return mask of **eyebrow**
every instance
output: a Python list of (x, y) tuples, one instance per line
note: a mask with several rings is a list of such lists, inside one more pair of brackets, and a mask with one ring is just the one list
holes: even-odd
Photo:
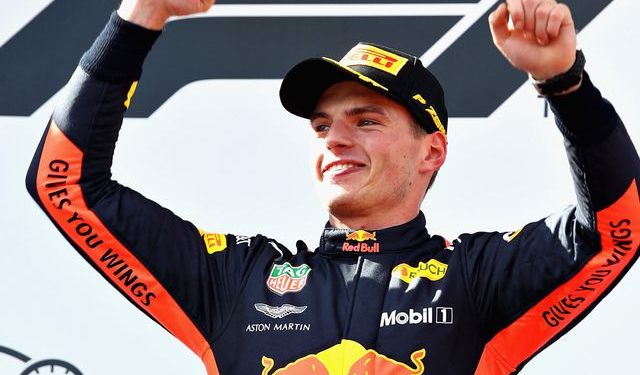
[(328, 119), (329, 117), (327, 113), (323, 112), (314, 112), (310, 115), (309, 119), (312, 123), (315, 120), (319, 118), (324, 118)]
[(386, 116), (387, 113), (383, 106), (376, 105), (369, 105), (367, 106), (357, 107), (346, 110), (345, 113), (348, 116), (354, 116), (366, 113), (374, 113)]
[[(366, 113), (374, 113), (386, 116), (387, 114), (386, 110), (382, 106), (376, 105), (368, 105), (366, 106), (356, 107), (348, 109), (344, 112), (347, 117), (355, 116)], [(328, 114), (324, 112), (313, 112), (310, 116), (309, 120), (312, 121), (319, 118), (331, 118)]]

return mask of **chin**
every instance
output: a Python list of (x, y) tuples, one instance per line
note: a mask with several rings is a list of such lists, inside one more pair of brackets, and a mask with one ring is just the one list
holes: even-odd
[(362, 204), (361, 199), (358, 199), (356, 194), (345, 191), (340, 188), (336, 188), (329, 191), (322, 191), (322, 197), (329, 213), (337, 217), (342, 217), (351, 216), (364, 210), (369, 204)]

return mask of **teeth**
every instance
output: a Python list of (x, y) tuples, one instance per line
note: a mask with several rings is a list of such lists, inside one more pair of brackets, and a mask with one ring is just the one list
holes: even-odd
[(325, 169), (325, 172), (339, 172), (347, 169), (352, 167), (356, 167), (357, 166), (356, 164), (348, 163), (340, 163), (338, 164), (334, 164), (330, 166), (331, 167)]

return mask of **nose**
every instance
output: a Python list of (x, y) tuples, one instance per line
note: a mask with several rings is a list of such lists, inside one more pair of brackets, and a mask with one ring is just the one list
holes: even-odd
[(347, 149), (353, 145), (353, 137), (352, 130), (345, 121), (335, 121), (334, 122), (329, 129), (324, 138), (327, 149), (335, 153), (339, 152), (343, 150)]

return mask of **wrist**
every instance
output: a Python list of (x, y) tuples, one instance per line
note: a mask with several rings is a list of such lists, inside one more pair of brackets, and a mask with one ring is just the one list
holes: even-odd
[(530, 77), (536, 90), (541, 94), (546, 96), (557, 95), (565, 95), (575, 91), (580, 87), (582, 81), (585, 63), (586, 61), (584, 55), (581, 50), (576, 50), (575, 59), (572, 66), (562, 73), (543, 80), (536, 79), (532, 74)]
[(161, 33), (160, 31), (152, 30), (121, 19), (116, 12), (113, 12), (107, 24), (94, 43), (81, 59), (80, 64), (83, 70), (98, 79), (109, 82), (121, 83), (134, 81), (140, 79), (144, 59)]
[(162, 4), (158, 4), (158, 1), (136, 0), (124, 0), (117, 12), (119, 17), (127, 21), (142, 27), (152, 30), (161, 30), (169, 19), (170, 15)]

